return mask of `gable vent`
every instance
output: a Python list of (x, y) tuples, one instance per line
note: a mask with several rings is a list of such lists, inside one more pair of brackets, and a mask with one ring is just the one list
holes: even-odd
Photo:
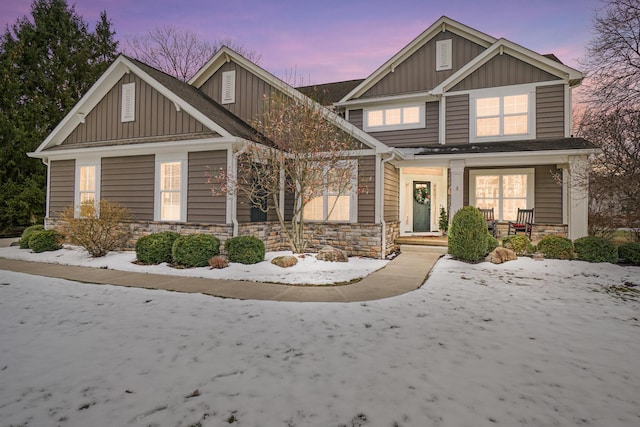
[(233, 71), (222, 72), (222, 91), (221, 104), (230, 104), (235, 103), (235, 86), (236, 74), (235, 70)]
[(436, 41), (436, 71), (448, 70), (452, 69), (452, 39)]
[(135, 83), (128, 83), (122, 85), (122, 94), (121, 117), (121, 122), (130, 122), (135, 120)]

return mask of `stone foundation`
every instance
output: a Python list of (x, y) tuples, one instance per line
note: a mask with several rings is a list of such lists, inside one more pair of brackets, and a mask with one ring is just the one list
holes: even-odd
[[(539, 241), (543, 237), (547, 235), (557, 235), (563, 237), (568, 237), (568, 225), (564, 224), (542, 224), (534, 223), (531, 236), (531, 240), (535, 242)], [(508, 222), (500, 222), (497, 226), (497, 235), (498, 241), (507, 236), (508, 230)]]
[(386, 246), (384, 256), (385, 256), (391, 253), (399, 250), (399, 246), (396, 242), (396, 240), (400, 235), (400, 223), (397, 221), (393, 222), (386, 222)]

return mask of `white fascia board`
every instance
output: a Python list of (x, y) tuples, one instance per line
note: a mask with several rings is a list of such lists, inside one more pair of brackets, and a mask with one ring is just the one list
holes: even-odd
[(359, 97), (388, 74), (394, 71), (396, 67), (412, 55), (419, 49), (436, 36), (439, 32), (450, 31), (472, 41), (486, 48), (495, 43), (497, 39), (451, 19), (445, 16), (443, 16), (419, 35), (395, 55), (380, 67), (339, 101), (339, 103), (345, 102), (354, 97)]
[(441, 95), (463, 80), (490, 60), (500, 54), (507, 54), (549, 73), (555, 75), (569, 83), (583, 78), (584, 74), (576, 70), (516, 44), (505, 39), (500, 39), (489, 48), (477, 56), (431, 91), (432, 95)]
[(337, 107), (359, 107), (379, 105), (392, 105), (396, 103), (417, 102), (433, 102), (438, 100), (439, 98), (428, 92), (417, 92), (419, 93), (404, 94), (400, 95), (379, 97), (371, 98), (357, 99), (341, 102), (334, 103), (333, 105)]
[(52, 160), (60, 160), (75, 159), (90, 156), (110, 157), (144, 155), (177, 152), (175, 151), (185, 152), (212, 151), (230, 149), (239, 144), (245, 144), (251, 142), (234, 136), (230, 138), (206, 138), (202, 139), (164, 142), (160, 144), (156, 142), (124, 145), (91, 147), (27, 153), (28, 157)]
[(230, 61), (230, 53), (238, 55), (226, 46), (222, 46), (196, 73), (187, 83), (197, 88), (199, 88), (225, 63)]

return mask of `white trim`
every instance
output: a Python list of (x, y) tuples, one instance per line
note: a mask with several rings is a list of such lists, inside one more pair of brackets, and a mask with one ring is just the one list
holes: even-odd
[(424, 103), (437, 101), (438, 97), (427, 92), (418, 92), (414, 93), (384, 96), (372, 98), (366, 98), (350, 100), (342, 102), (337, 102), (332, 105), (335, 107), (348, 107), (352, 109), (359, 109), (355, 107), (363, 108), (365, 106), (386, 105), (396, 103), (418, 103), (422, 102)]
[[(154, 221), (163, 222), (186, 222), (187, 216), (188, 164), (188, 152), (175, 152), (173, 153), (168, 153), (156, 154), (155, 159), (154, 195)], [(177, 220), (165, 220), (161, 219), (161, 193), (160, 189), (161, 167), (162, 163), (177, 163), (178, 161), (181, 165), (180, 174), (180, 218)]]
[(439, 104), (439, 124), (438, 139), (438, 143), (442, 145), (446, 144), (446, 96), (441, 96)]
[(236, 99), (236, 73), (235, 69), (230, 71), (226, 71), (222, 73), (221, 86), (221, 105), (230, 104), (234, 104)]
[[(406, 104), (388, 105), (384, 107), (376, 107), (378, 108), (371, 107), (363, 109), (363, 129), (367, 132), (378, 132), (396, 130), (418, 129), (426, 127), (426, 107), (425, 103), (419, 103), (415, 104)], [(401, 121), (404, 120), (404, 108), (414, 108), (416, 107), (419, 109), (418, 114), (418, 123), (403, 123), (392, 125), (383, 124), (378, 126), (369, 126), (368, 113), (375, 111), (381, 111), (383, 115), (383, 120), (386, 120), (386, 114), (388, 110), (400, 109), (401, 113)]]
[(94, 205), (97, 210), (98, 204), (101, 198), (101, 158), (94, 156), (87, 156), (75, 159), (74, 184), (74, 212), (76, 217), (79, 217), (81, 203), (80, 186), (81, 168), (86, 167), (95, 167), (94, 190)]
[(564, 85), (564, 122), (565, 126), (564, 133), (565, 138), (571, 137), (573, 125), (572, 108), (572, 90), (568, 85)]
[[(535, 168), (516, 168), (510, 169), (494, 168), (492, 169), (475, 169), (469, 171), (469, 178), (468, 189), (469, 205), (476, 206), (476, 201), (475, 192), (476, 188), (475, 183), (475, 178), (478, 176), (488, 176), (488, 175), (501, 177), (505, 175), (527, 175), (527, 181), (526, 208), (531, 210), (535, 205)], [(497, 220), (507, 220), (503, 217), (502, 204), (499, 205), (498, 210), (499, 211), (494, 213)], [(501, 203), (503, 201), (502, 191), (498, 195), (498, 199)], [(502, 188), (501, 179), (498, 185)]]
[[(305, 217), (305, 222), (312, 223), (356, 223), (358, 219), (358, 162), (355, 158), (350, 160), (343, 160), (338, 163), (337, 167), (341, 164), (345, 164), (352, 172), (350, 180), (351, 187), (348, 192), (348, 194), (341, 194), (340, 197), (349, 196), (349, 220), (329, 220), (328, 217), (329, 212), (328, 199), (329, 195), (326, 185), (326, 181), (323, 185), (323, 195), (317, 197), (322, 197), (323, 201), (322, 205), (323, 209), (323, 220), (312, 220)], [(304, 207), (301, 213), (304, 214)]]
[(437, 71), (452, 70), (452, 39), (447, 39), (443, 40), (436, 41), (436, 56), (435, 60), (436, 66), (435, 70)]
[[(131, 122), (135, 121), (136, 98), (136, 94), (135, 81), (130, 83), (122, 84), (121, 89), (121, 122)], [(84, 123), (85, 119), (83, 114), (80, 120), (81, 123)]]

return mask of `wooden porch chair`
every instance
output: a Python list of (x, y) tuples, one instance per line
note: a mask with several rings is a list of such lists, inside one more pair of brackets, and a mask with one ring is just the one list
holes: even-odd
[(515, 221), (509, 221), (508, 228), (508, 235), (515, 234), (521, 232), (527, 235), (531, 240), (531, 236), (534, 218), (534, 208), (530, 209), (518, 209), (517, 213), (517, 217)]
[(481, 213), (482, 213), (487, 224), (488, 229), (489, 233), (491, 233), (493, 237), (496, 237), (497, 233), (497, 220), (495, 220), (494, 213), (494, 208), (488, 208), (486, 209), (479, 209)]

